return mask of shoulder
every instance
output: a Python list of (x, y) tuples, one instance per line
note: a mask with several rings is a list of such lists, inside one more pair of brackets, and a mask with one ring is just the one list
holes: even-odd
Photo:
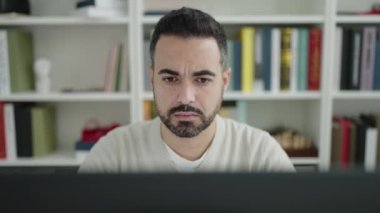
[(130, 151), (127, 150), (134, 150), (134, 144), (141, 144), (142, 141), (148, 141), (147, 137), (149, 134), (149, 130), (151, 126), (153, 121), (146, 122), (140, 122), (132, 124), (119, 127), (112, 130), (106, 135), (101, 138), (93, 147), (82, 164), (79, 171), (82, 172), (115, 172), (120, 171), (120, 159)]
[(224, 125), (226, 138), (224, 142), (229, 143), (230, 147), (240, 148), (242, 152), (239, 152), (245, 156), (249, 156), (249, 160), (256, 171), (294, 171), (294, 168), (289, 158), (278, 142), (266, 131), (249, 125), (248, 124), (240, 123), (231, 119), (220, 118)]
[(127, 138), (134, 138), (134, 139), (149, 135), (149, 131), (150, 131), (153, 124), (153, 121), (144, 121), (142, 122), (138, 122), (127, 125), (121, 126), (117, 128), (114, 129), (105, 135), (102, 139), (115, 142), (118, 141), (126, 141)]
[(251, 126), (247, 124), (238, 122), (232, 119), (226, 118), (220, 118), (220, 121), (223, 122), (224, 127), (226, 132), (227, 133), (231, 134), (233, 138), (239, 137), (242, 140), (238, 140), (239, 142), (246, 143), (253, 145), (252, 143), (276, 143), (275, 139), (267, 132), (264, 130)]

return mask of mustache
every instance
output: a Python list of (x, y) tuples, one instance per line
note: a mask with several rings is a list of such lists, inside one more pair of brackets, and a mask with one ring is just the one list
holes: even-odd
[(169, 110), (168, 114), (170, 115), (176, 112), (194, 112), (198, 114), (203, 115), (203, 112), (200, 110), (196, 108), (189, 105), (180, 105), (178, 106), (173, 108)]

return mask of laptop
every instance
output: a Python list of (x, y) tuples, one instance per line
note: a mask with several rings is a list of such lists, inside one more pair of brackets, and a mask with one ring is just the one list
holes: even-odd
[(122, 212), (277, 212), (344, 212), (380, 212), (380, 173), (348, 172), (337, 172), (335, 173), (258, 173), (254, 174), (240, 173), (213, 173), (179, 174), (152, 173), (140, 174), (89, 174), (85, 175), (69, 174), (0, 174), (0, 194), (1, 212)]

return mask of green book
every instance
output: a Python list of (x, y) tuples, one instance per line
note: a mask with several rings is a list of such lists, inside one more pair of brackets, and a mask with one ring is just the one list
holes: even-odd
[(309, 40), (308, 42), (309, 33), (307, 28), (301, 28), (300, 27), (299, 32), (298, 43), (299, 41), (298, 48), (298, 65), (297, 86), (297, 90), (302, 91), (308, 90), (307, 89), (308, 69), (308, 48), (309, 50), (308, 46)]
[(29, 32), (17, 29), (10, 29), (6, 30), (8, 45), (9, 70), (11, 85), (11, 92), (21, 92), (30, 91), (34, 90), (34, 81), (33, 64), (34, 60), (33, 49), (33, 43), (32, 34)]
[(32, 141), (33, 157), (39, 157), (44, 156), (50, 153), (56, 149), (56, 138), (55, 115), (55, 107), (48, 105), (40, 105), (36, 106), (33, 106), (31, 111), (32, 133)]

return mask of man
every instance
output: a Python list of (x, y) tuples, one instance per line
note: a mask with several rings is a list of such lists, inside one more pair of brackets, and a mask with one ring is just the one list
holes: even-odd
[(266, 132), (232, 120), (221, 118), (217, 114), (221, 106), (223, 95), (230, 80), (230, 71), (226, 66), (227, 58), (226, 37), (223, 29), (220, 24), (207, 14), (198, 10), (187, 8), (182, 8), (170, 12), (161, 19), (156, 26), (152, 38), (150, 49), (151, 58), (150, 79), (153, 87), (154, 99), (159, 117), (150, 122), (142, 122), (119, 128), (111, 132), (96, 144), (80, 168), (80, 172), (189, 172), (262, 172), (295, 171), (288, 157), (276, 141)]

